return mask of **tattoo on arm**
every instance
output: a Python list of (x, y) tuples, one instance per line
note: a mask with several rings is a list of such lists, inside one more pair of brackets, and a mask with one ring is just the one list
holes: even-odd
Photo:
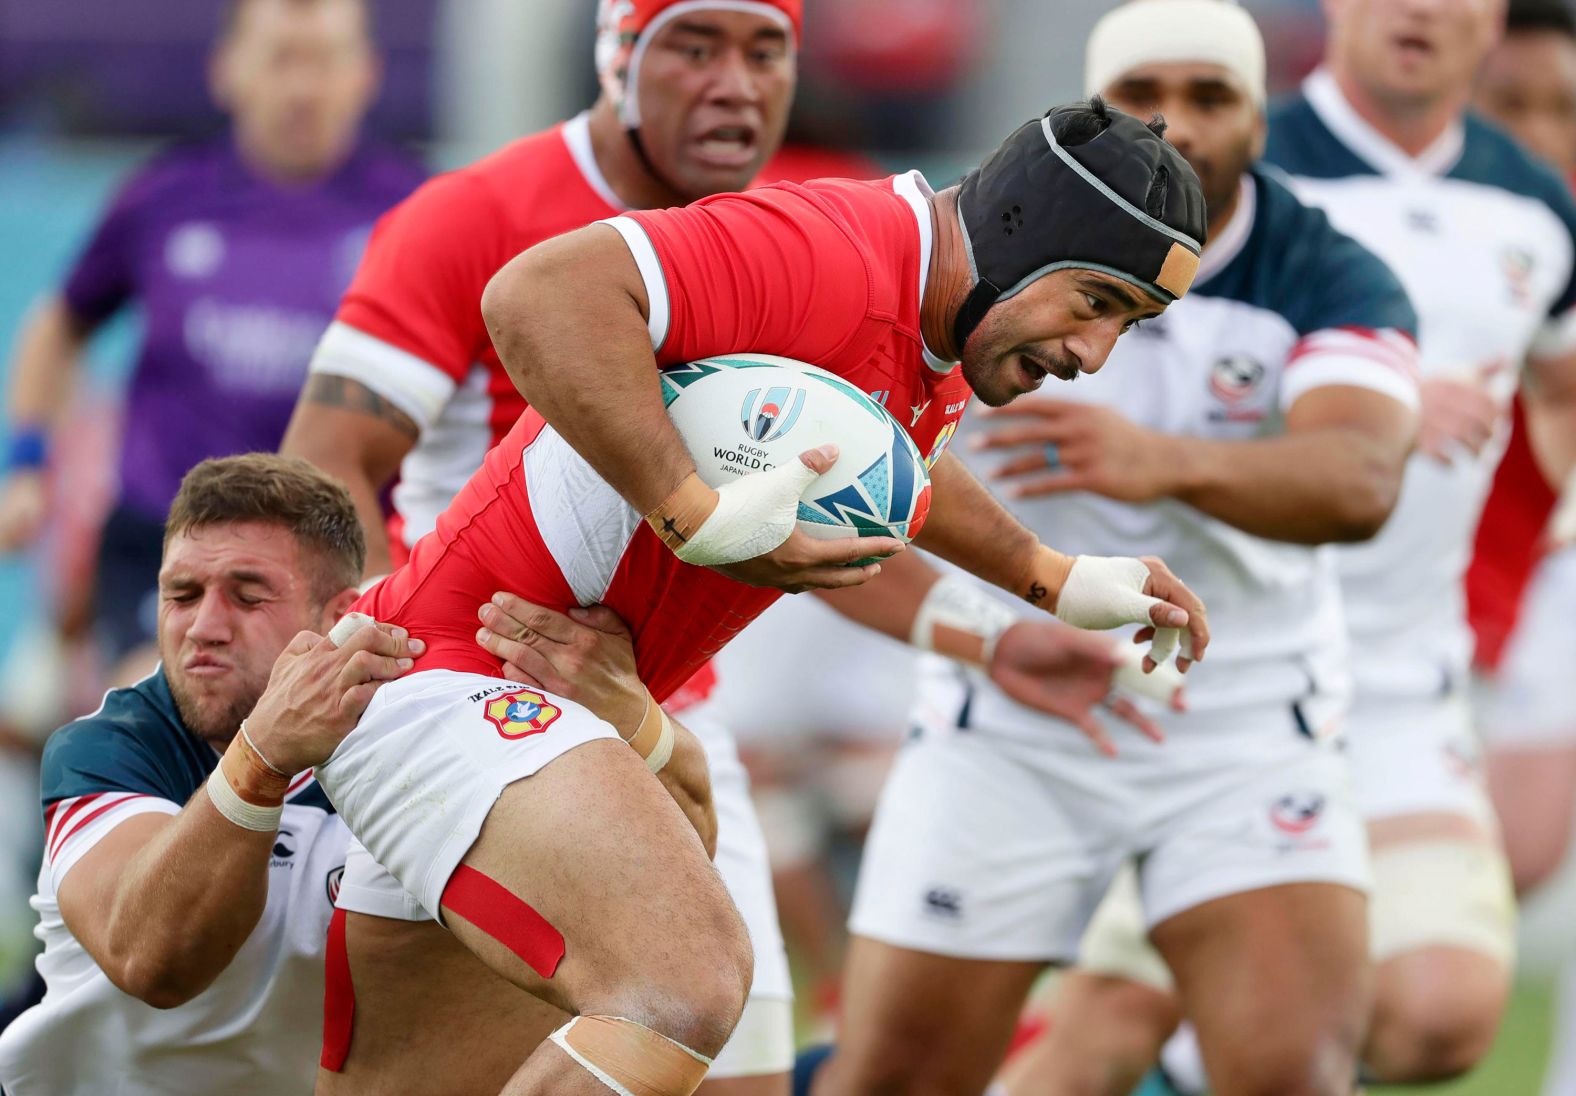
[(309, 377), (302, 398), (307, 402), (368, 415), (389, 425), (413, 441), (419, 439), (420, 431), (416, 423), (389, 400), (356, 380), (332, 374), (314, 373)]

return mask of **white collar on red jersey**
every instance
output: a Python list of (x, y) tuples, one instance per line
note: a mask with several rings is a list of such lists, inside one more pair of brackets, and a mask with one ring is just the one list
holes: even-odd
[[(933, 242), (933, 231), (930, 200), (935, 192), (917, 169), (893, 177), (894, 191), (908, 202), (915, 216), (920, 238), (920, 255), (918, 297), (922, 309)], [(938, 373), (950, 373), (959, 363), (940, 358), (924, 342), (921, 334), (923, 360), (929, 368)]]
[(590, 134), (590, 111), (585, 111), (564, 123), (561, 132), (569, 153), (590, 188), (613, 209), (619, 212), (627, 211), (629, 207), (620, 199), (603, 174), (596, 160)]

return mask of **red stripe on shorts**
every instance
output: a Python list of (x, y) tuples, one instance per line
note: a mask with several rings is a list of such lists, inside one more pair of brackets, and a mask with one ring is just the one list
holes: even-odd
[(474, 869), (462, 864), (453, 873), (441, 897), (440, 905), (501, 942), (543, 978), (551, 978), (565, 951), (564, 939), (557, 929), (532, 907), (493, 879)]
[(332, 1072), (340, 1072), (348, 1055), (353, 1027), (355, 1000), (346, 940), (346, 915), (344, 910), (336, 907), (331, 917), (326, 948), (323, 1034), (320, 1068)]

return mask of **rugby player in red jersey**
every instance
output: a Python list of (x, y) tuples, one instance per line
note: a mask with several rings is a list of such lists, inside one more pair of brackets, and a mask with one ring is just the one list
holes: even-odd
[[(932, 462), (933, 502), (921, 545), (1079, 626), (1152, 623), (1172, 645), (1183, 628), (1187, 657), (1202, 655), (1208, 637), (1201, 604), (1157, 561), (1063, 556), (1038, 543), (942, 450), (971, 392), (996, 405), (1057, 377), (1098, 370), (1120, 332), (1187, 291), (1203, 234), (1203, 200), (1191, 169), (1148, 127), (1101, 104), (1062, 107), (1019, 129), (957, 188), (933, 195), (917, 173), (869, 184), (830, 180), (712, 198), (682, 210), (628, 214), (540, 245), (512, 261), (491, 281), (481, 304), (494, 347), (530, 406), (399, 571), (370, 591), (359, 607), (386, 621), (423, 630), (429, 653), (317, 770), (369, 855), (350, 858), (344, 888), (403, 900), (411, 920), (357, 916), (342, 920), (356, 1005), (353, 1026), (331, 1007), (325, 1064), (356, 1067), (360, 1092), (397, 1082), (372, 1050), (417, 1025), (463, 1029), (463, 1016), (427, 1006), (422, 974), (467, 948), (503, 978), (576, 1016), (528, 1058), (503, 1091), (691, 1093), (737, 1018), (749, 983), (749, 948), (736, 914), (674, 803), (635, 761), (658, 767), (673, 735), (655, 702), (617, 728), (566, 699), (498, 679), (499, 662), (475, 644), (472, 590), (508, 588), (556, 610), (600, 600), (629, 622), (640, 678), (658, 703), (782, 589), (858, 586), (880, 568), (850, 562), (899, 550), (892, 540), (813, 541), (792, 530), (800, 489), (836, 457), (834, 446), (716, 491), (702, 485), (664, 410), (654, 367), (745, 349), (814, 362), (910, 411), (906, 428)], [(442, 917), (449, 935), (415, 919)]]

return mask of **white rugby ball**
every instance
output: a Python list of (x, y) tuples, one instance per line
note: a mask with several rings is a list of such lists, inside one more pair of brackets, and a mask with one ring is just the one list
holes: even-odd
[(784, 357), (740, 352), (663, 369), (661, 383), (666, 407), (704, 482), (713, 487), (795, 460), (806, 450), (830, 443), (839, 446), (839, 456), (833, 468), (813, 481), (801, 495), (797, 526), (809, 536), (827, 540), (853, 536), (892, 536), (907, 542), (917, 534), (930, 508), (930, 481), (924, 460), (903, 428), (883, 407), (846, 380), (823, 369)]

